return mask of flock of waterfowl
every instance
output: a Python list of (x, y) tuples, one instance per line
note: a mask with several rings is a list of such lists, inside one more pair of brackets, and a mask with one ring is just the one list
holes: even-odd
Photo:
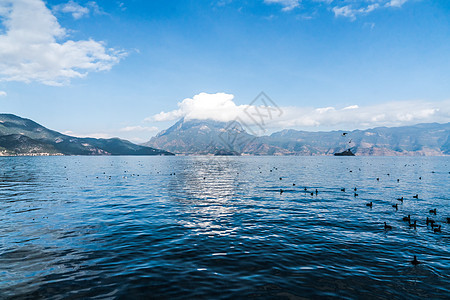
[[(437, 233), (442, 233), (442, 226), (428, 216), (426, 216), (425, 221), (426, 226), (430, 228), (432, 232)], [(411, 220), (411, 214), (402, 218), (403, 221), (408, 222), (409, 228), (417, 229), (417, 220)], [(318, 189), (316, 189), (310, 192), (307, 187), (303, 187), (305, 192), (309, 192), (311, 196), (315, 195), (317, 196), (319, 192)], [(391, 225), (387, 224), (387, 222), (384, 222), (384, 230), (389, 231), (387, 230), (392, 230), (395, 228)], [(418, 261), (415, 254), (413, 260), (409, 261), (414, 265), (418, 265), (422, 262)], [(435, 208), (429, 210), (429, 214), (437, 216), (437, 209)], [(374, 204), (372, 201), (365, 204), (367, 207), (372, 208)], [(354, 190), (354, 197), (358, 197), (359, 195), (357, 192), (357, 187), (354, 187), (353, 192)], [(405, 199), (402, 195), (402, 197), (395, 199), (400, 202), (403, 203)], [(411, 197), (414, 199), (419, 199), (419, 195), (417, 193)], [(391, 206), (397, 210), (398, 210), (398, 203), (396, 203)], [(450, 224), (450, 217), (447, 217), (445, 222)], [(341, 188), (340, 191), (345, 192), (347, 188)], [(283, 194), (284, 190), (280, 188), (280, 194)], [(379, 176), (375, 180), (380, 181)], [(422, 180), (422, 177), (420, 175), (419, 180)], [(400, 182), (400, 178), (395, 181)], [(278, 179), (282, 180), (282, 176)], [(295, 183), (292, 185), (295, 186)], [(388, 176), (391, 174), (387, 174)], [(269, 171), (272, 172), (272, 170)]]
[[(441, 225), (434, 220), (427, 216), (426, 215), (425, 222), (426, 226), (430, 228), (434, 233), (441, 233), (442, 229)], [(408, 222), (409, 228), (417, 229), (417, 220), (411, 220), (411, 215), (403, 217), (401, 221)], [(319, 190), (316, 188), (310, 191), (307, 187), (303, 187), (303, 192), (308, 193), (312, 196), (316, 196), (319, 194)], [(416, 265), (420, 264), (421, 262), (417, 260), (416, 254), (410, 262), (411, 264)], [(384, 230), (388, 231), (394, 229), (394, 227), (384, 222)], [(428, 210), (430, 214), (437, 216), (438, 212), (436, 208)], [(357, 197), (359, 196), (357, 187), (353, 187), (353, 196)], [(407, 199), (402, 196), (402, 197), (395, 199), (403, 204), (403, 202)], [(365, 204), (367, 207), (372, 208), (374, 205), (372, 201)], [(417, 193), (411, 197), (414, 199), (419, 199), (419, 195)], [(398, 210), (398, 203), (396, 203), (391, 206), (397, 210)], [(345, 193), (347, 188), (340, 188), (340, 191)], [(447, 217), (445, 222), (450, 224), (450, 217)], [(280, 189), (280, 195), (284, 193), (286, 190)], [(137, 174), (128, 174), (128, 176), (140, 176)], [(275, 166), (270, 171), (278, 170)], [(170, 176), (177, 175), (174, 171)], [(105, 176), (109, 179), (111, 179), (111, 176)], [(279, 177), (279, 180), (283, 180), (283, 177)], [(379, 176), (375, 180), (380, 181)], [(155, 173), (160, 174), (160, 170)], [(421, 175), (418, 180), (422, 180)], [(400, 182), (400, 178), (395, 181)], [(296, 186), (295, 182), (291, 185)], [(206, 177), (203, 177), (203, 180), (206, 180)], [(123, 176), (123, 178), (127, 178), (127, 176)], [(128, 173), (125, 170), (124, 173)], [(390, 176), (389, 172), (387, 175)], [(99, 179), (98, 175), (96, 178)], [(349, 171), (352, 172), (352, 170)], [(262, 173), (262, 171), (259, 172)], [(102, 173), (105, 174), (105, 172)]]

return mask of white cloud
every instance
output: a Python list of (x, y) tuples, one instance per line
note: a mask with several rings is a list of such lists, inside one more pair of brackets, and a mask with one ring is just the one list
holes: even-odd
[(318, 129), (361, 129), (380, 126), (398, 126), (409, 125), (418, 123), (439, 122), (450, 122), (450, 101), (433, 102), (417, 101), (402, 101), (363, 106), (354, 105), (345, 107), (341, 109), (333, 108), (320, 109), (295, 107), (282, 108), (285, 113), (282, 119), (274, 120), (272, 126), (279, 128), (302, 128), (315, 127)]
[(409, 0), (390, 0), (389, 2), (385, 4), (385, 6), (390, 7), (400, 7)]
[[(387, 8), (392, 7), (400, 7), (409, 0), (372, 0), (370, 1), (355, 1), (351, 2), (351, 5), (338, 6), (334, 6), (332, 9), (336, 17), (346, 17), (352, 19), (350, 20), (355, 20), (358, 15), (362, 15), (367, 14), (383, 7)], [(367, 5), (367, 2), (372, 2), (372, 4)]]
[(124, 11), (127, 9), (124, 3), (123, 2), (119, 2), (118, 5), (121, 10)]
[(84, 16), (89, 14), (89, 8), (81, 6), (81, 5), (71, 0), (68, 3), (56, 5), (53, 9), (55, 11), (60, 11), (64, 13), (71, 13), (74, 19), (79, 19)]
[[(339, 129), (361, 129), (379, 126), (398, 126), (432, 122), (450, 122), (450, 100), (437, 102), (415, 101), (405, 101), (384, 103), (364, 106), (352, 105), (341, 108), (331, 107), (316, 108), (312, 107), (281, 107), (282, 114), (272, 114), (270, 118), (265, 114), (265, 123), (266, 129), (275, 129), (296, 128), (314, 130)], [(224, 122), (239, 119), (248, 125), (254, 125), (254, 121), (245, 113), (257, 109), (261, 112), (267, 111), (262, 106), (236, 105), (231, 94), (220, 93), (214, 94), (201, 93), (191, 98), (185, 99), (178, 104), (178, 109), (167, 112), (162, 112), (146, 119), (150, 121), (173, 121), (183, 117), (187, 119), (210, 119)], [(272, 112), (276, 109), (272, 107)]]
[(365, 22), (363, 26), (367, 28), (371, 28), (369, 29), (372, 30), (375, 28), (375, 23), (371, 22)]
[(185, 119), (207, 119), (212, 118), (219, 121), (229, 121), (235, 119), (246, 106), (237, 106), (233, 100), (234, 96), (230, 94), (220, 93), (213, 94), (201, 93), (191, 98), (187, 98), (178, 104), (179, 109), (168, 112), (163, 112), (146, 119), (148, 121), (170, 121), (185, 117)]
[(79, 19), (85, 16), (88, 16), (91, 12), (95, 14), (104, 14), (104, 12), (103, 12), (95, 1), (91, 1), (86, 4), (86, 6), (82, 6), (78, 3), (72, 0), (68, 2), (63, 4), (61, 4), (54, 6), (52, 10), (55, 12), (70, 13), (74, 19)]
[(336, 17), (341, 16), (345, 17), (354, 18), (355, 17), (355, 13), (351, 6), (347, 5), (348, 6), (339, 7), (335, 7), (332, 9)]
[(313, 0), (313, 2), (317, 2), (322, 3), (330, 4), (335, 0)]
[(315, 111), (316, 112), (319, 114), (323, 114), (331, 111), (335, 111), (335, 108), (333, 107), (327, 107), (323, 108), (316, 108)]
[(342, 16), (343, 17), (347, 17), (353, 20), (356, 19), (356, 15), (369, 13), (380, 7), (381, 6), (377, 3), (373, 3), (375, 4), (371, 4), (366, 7), (362, 7), (358, 9), (353, 9), (351, 5), (349, 5), (341, 7), (337, 7), (337, 6), (332, 9), (336, 17)]
[[(400, 7), (409, 0), (342, 0), (338, 1), (330, 0), (305, 0), (302, 2), (310, 2), (305, 6), (318, 6), (325, 7), (333, 11), (335, 17), (344, 17), (352, 19), (350, 20), (355, 20), (357, 16), (367, 14), (383, 7), (387, 8), (392, 7)], [(269, 4), (278, 4), (282, 6), (282, 11), (288, 11), (301, 7), (302, 0), (264, 0), (264, 3)]]
[(265, 3), (270, 4), (279, 4), (283, 6), (282, 10), (285, 11), (289, 11), (300, 6), (300, 4), (301, 0), (264, 0)]
[(158, 128), (154, 126), (149, 127), (141, 126), (129, 126), (122, 128), (118, 131), (123, 132), (154, 132), (158, 131)]
[(73, 137), (86, 138), (92, 138), (107, 139), (114, 138), (114, 136), (108, 133), (85, 133), (87, 134), (79, 133), (75, 133), (71, 131), (64, 131), (63, 134), (68, 135)]
[(132, 143), (139, 144), (147, 142), (149, 140), (148, 136), (147, 138), (133, 137), (131, 138), (126, 139), (132, 142)]
[[(118, 138), (124, 139), (130, 141), (134, 143), (143, 143), (149, 140), (149, 132), (154, 133), (159, 129), (156, 127), (144, 127), (138, 128), (141, 126), (136, 126), (138, 130), (133, 130), (133, 127), (127, 127), (117, 130), (113, 130), (109, 132), (104, 132), (82, 133), (78, 132), (76, 133), (72, 131), (64, 131), (63, 134), (75, 137), (82, 138), (92, 138), (105, 139)], [(140, 136), (139, 133), (143, 133)]]
[(7, 94), (5, 91), (1, 91), (0, 89), (0, 97), (4, 97), (8, 95)]
[(94, 14), (106, 14), (98, 5), (95, 1), (91, 1), (87, 3), (87, 5)]
[(56, 18), (46, 6), (42, 0), (1, 0), (0, 5), (0, 14), (3, 18), (3, 24), (6, 30), (5, 34), (0, 34), (0, 81), (38, 82), (49, 85), (60, 85), (68, 83), (71, 79), (85, 77), (89, 72), (106, 71), (111, 69), (126, 53), (105, 47), (104, 43), (93, 40), (87, 40), (75, 41), (66, 39), (66, 30), (60, 26)]

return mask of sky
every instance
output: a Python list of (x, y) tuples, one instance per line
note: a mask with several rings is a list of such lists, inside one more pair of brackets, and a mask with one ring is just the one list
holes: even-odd
[[(429, 122), (450, 122), (450, 1), (444, 0), (205, 0), (192, 1), (142, 0), (0, 0), (0, 113), (11, 113), (31, 119), (51, 129), (76, 136), (119, 137), (138, 143), (144, 142), (182, 117), (228, 121), (238, 118), (244, 122), (251, 122), (250, 112), (267, 105), (274, 113), (264, 124), (265, 133), (288, 128), (313, 131), (341, 129), (348, 130), (384, 126), (398, 126)], [(263, 103), (258, 97), (262, 91), (271, 101)]]

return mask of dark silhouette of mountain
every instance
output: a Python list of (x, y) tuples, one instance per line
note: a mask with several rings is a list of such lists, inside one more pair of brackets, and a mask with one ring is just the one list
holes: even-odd
[(48, 129), (33, 121), (10, 114), (0, 114), (0, 155), (174, 155), (169, 152), (148, 147), (137, 145), (125, 140), (116, 138), (110, 139), (80, 138), (70, 136)]
[(442, 124), (435, 123), (398, 127), (381, 127), (364, 130), (345, 131), (341, 131), (321, 132), (311, 132), (288, 129), (273, 133), (269, 136), (256, 137), (246, 132), (238, 122), (220, 122), (208, 120), (186, 120), (182, 119), (168, 129), (161, 132), (144, 145), (161, 149), (180, 154), (212, 154), (229, 153), (247, 155), (332, 155), (350, 149), (356, 155), (450, 155), (450, 123)]

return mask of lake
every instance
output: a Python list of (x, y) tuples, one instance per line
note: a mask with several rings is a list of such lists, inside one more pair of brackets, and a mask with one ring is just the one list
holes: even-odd
[[(0, 165), (0, 298), (45, 299), (85, 298), (106, 299), (144, 298), (175, 299), (221, 299), (252, 298), (259, 299), (346, 298), (448, 299), (450, 292), (450, 224), (446, 223), (450, 213), (450, 157), (156, 157), (104, 157), (1, 157)], [(426, 222), (428, 216), (442, 227), (438, 234)], [(402, 218), (408, 215), (418, 223), (413, 229)], [(409, 263), (415, 254), (422, 263), (416, 266)], [(385, 231), (384, 222), (393, 227)], [(436, 207), (436, 216), (428, 211)]]

